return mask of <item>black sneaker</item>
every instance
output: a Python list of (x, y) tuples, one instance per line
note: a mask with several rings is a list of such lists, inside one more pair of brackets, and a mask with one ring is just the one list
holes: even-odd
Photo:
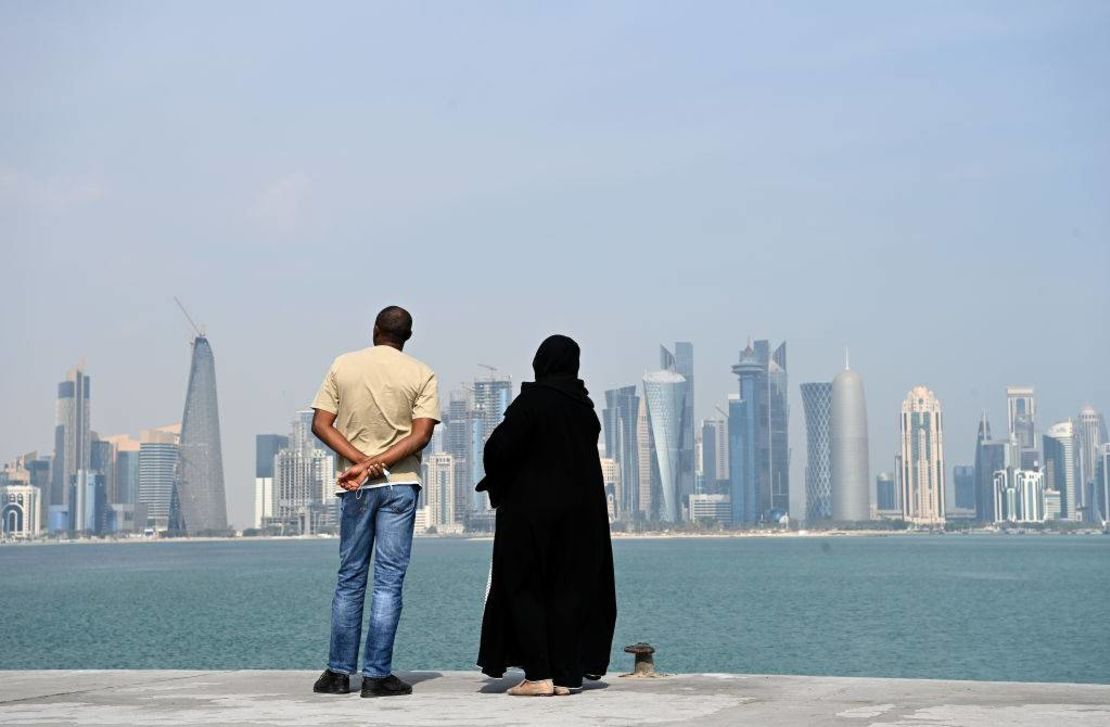
[(363, 677), (360, 697), (366, 698), (375, 697), (408, 695), (412, 693), (412, 687), (392, 674), (386, 677), (378, 678)]
[(346, 694), (350, 693), (349, 675), (336, 673), (329, 670), (325, 670), (314, 684), (313, 690), (315, 693), (334, 694)]

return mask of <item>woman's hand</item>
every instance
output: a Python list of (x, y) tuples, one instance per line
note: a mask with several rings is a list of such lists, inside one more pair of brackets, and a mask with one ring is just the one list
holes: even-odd
[(380, 478), (384, 472), (386, 466), (379, 460), (369, 459), (354, 465), (339, 475), (338, 482), (339, 486), (348, 491), (356, 491), (366, 480)]

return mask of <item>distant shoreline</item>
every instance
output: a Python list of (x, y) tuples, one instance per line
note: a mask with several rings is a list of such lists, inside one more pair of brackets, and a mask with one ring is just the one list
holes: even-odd
[[(644, 532), (640, 533), (612, 532), (613, 540), (662, 540), (775, 538), (792, 538), (891, 537), (1043, 537), (1102, 536), (1110, 533), (1094, 529), (1079, 529), (1072, 531), (1018, 531), (976, 530), (948, 532), (904, 530), (832, 530), (697, 532)], [(339, 535), (324, 534), (304, 536), (254, 536), (149, 538), (145, 537), (109, 539), (67, 539), (63, 540), (45, 539), (0, 541), (0, 546), (131, 544), (222, 542), (299, 542), (319, 540), (337, 540)], [(417, 534), (413, 538), (429, 540), (493, 541), (493, 533), (443, 535)]]

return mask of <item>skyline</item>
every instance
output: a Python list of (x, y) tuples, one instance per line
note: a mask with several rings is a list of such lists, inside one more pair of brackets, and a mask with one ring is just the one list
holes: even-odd
[(832, 380), (847, 345), (867, 389), (871, 474), (893, 471), (899, 403), (914, 385), (927, 385), (944, 402), (946, 451), (951, 464), (971, 464), (981, 409), (1004, 431), (1007, 385), (1035, 385), (1041, 423), (1076, 416), (1084, 403), (1110, 410), (1110, 285), (1110, 164), (1105, 3), (985, 3), (973, 6), (897, 7), (875, 2), (840, 5), (835, 13), (765, 5), (703, 5), (698, 13), (641, 4), (520, 8), (331, 5), (325, 14), (281, 6), (4, 4), (0, 11), (0, 91), (9, 100), (0, 123), (0, 243), (9, 264), (6, 343), (0, 350), (0, 440), (7, 456), (52, 449), (56, 383), (82, 357), (93, 382), (92, 428), (104, 436), (160, 426), (180, 419), (191, 335), (170, 297), (178, 294), (207, 328), (217, 354), (226, 483), (232, 522), (250, 521), (255, 433), (283, 431), (290, 413), (306, 405), (333, 357), (368, 344), (372, 316), (386, 304), (404, 304), (416, 317), (410, 352), (436, 368), (445, 391), (495, 365), (520, 385), (538, 342), (552, 332), (568, 332), (583, 346), (583, 373), (599, 407), (605, 390), (639, 383), (666, 342), (691, 340), (697, 349), (695, 402), (698, 422), (736, 390), (731, 368), (749, 336), (790, 342), (791, 502), (804, 490), (805, 430), (798, 384)]
[[(256, 510), (256, 503), (258, 482), (252, 477), (249, 488), (249, 493), (245, 494), (240, 487), (233, 486), (225, 488), (226, 493), (225, 498), (228, 511), (228, 523), (238, 528), (248, 527), (247, 523), (253, 521), (253, 514)], [(807, 495), (807, 482), (805, 478), (805, 469), (807, 465), (808, 453), (808, 442), (802, 441), (800, 454), (801, 458), (802, 479), (801, 483), (791, 482), (791, 519), (797, 520), (805, 519), (805, 513), (810, 512), (810, 504)], [(1081, 411), (1059, 421), (1036, 419), (1036, 433), (1038, 443), (1042, 434), (1046, 437), (1051, 435), (1053, 430), (1064, 424), (1070, 424), (1078, 432), (1083, 414), (1097, 413), (1102, 410), (1091, 411), (1090, 405), (1085, 405)], [(795, 395), (801, 400), (805, 396), (801, 391), (803, 387), (823, 386), (832, 387), (836, 380), (842, 379), (844, 374), (851, 374), (858, 387), (860, 377), (855, 369), (844, 369), (830, 382), (824, 383), (804, 382), (795, 385), (798, 391), (790, 397), (792, 402)], [(90, 431), (96, 436), (102, 439), (106, 438), (111, 441), (128, 440), (133, 432), (119, 432), (111, 434), (107, 434), (93, 427), (89, 427)], [(668, 374), (674, 377), (675, 381), (680, 381), (681, 377), (667, 370), (648, 372), (636, 388), (639, 392), (639, 398), (643, 399), (643, 388), (651, 377)], [(805, 412), (801, 411), (789, 422), (791, 433), (797, 426), (802, 428), (804, 436), (808, 439), (808, 425)], [(971, 465), (959, 458), (954, 459), (944, 458), (944, 474), (946, 480), (952, 476), (952, 469)], [(241, 521), (236, 519), (235, 513), (239, 504), (237, 500), (248, 497), (246, 504), (251, 509), (245, 520)], [(160, 427), (147, 427), (140, 433), (140, 437), (144, 438), (149, 436), (148, 432), (175, 429), (180, 432), (181, 422)], [(473, 380), (475, 384), (484, 383), (499, 386), (508, 382), (487, 378), (494, 374), (490, 367), (486, 366), (487, 371), (485, 380), (481, 378)], [(702, 423), (707, 423), (722, 416), (720, 411), (715, 410), (707, 417), (698, 417), (697, 421), (699, 430)], [(437, 434), (433, 441), (445, 442), (448, 437), (447, 432), (447, 427), (441, 424), (437, 429)], [(606, 407), (607, 402), (603, 395), (613, 392), (600, 392), (601, 400), (595, 402), (598, 408), (599, 418), (603, 418), (602, 413)], [(18, 452), (2, 453), (0, 461), (5, 462), (32, 450), (23, 450)], [(977, 430), (976, 443), (981, 435), (985, 415), (989, 420), (989, 413), (983, 412), (976, 424)], [(280, 438), (284, 435), (269, 432), (257, 432), (251, 446), (257, 446), (257, 437), (263, 437), (276, 436)], [(875, 483), (870, 476), (867, 480), (867, 488), (873, 501), (878, 496), (875, 492)], [(929, 387), (916, 384), (906, 397), (912, 397), (917, 390), (927, 391)], [(294, 419), (294, 431), (305, 410), (305, 407), (300, 407)], [(443, 453), (442, 449), (433, 452), (436, 446), (431, 446), (424, 453), (427, 458), (435, 454)], [(867, 425), (865, 420), (867, 440), (873, 440), (875, 434), (871, 426)], [(76, 371), (81, 374), (86, 382), (91, 381), (92, 377), (88, 374), (87, 370), (81, 369)], [(449, 416), (450, 407), (445, 405), (442, 410), (445, 423)], [(1036, 387), (1019, 387), (1031, 397)], [(599, 446), (604, 447), (606, 443), (605, 429), (599, 440)], [(972, 444), (973, 456), (970, 462), (975, 462), (977, 458), (977, 447)], [(797, 463), (791, 459), (791, 476), (794, 476)], [(40, 456), (53, 453), (48, 450), (39, 450)], [(861, 400), (864, 407), (863, 412), (866, 421), (868, 408)], [(66, 376), (72, 378), (75, 370), (70, 370)], [(1007, 394), (1016, 387), (1007, 386)], [(866, 439), (863, 445), (864, 451), (868, 449)], [(205, 344), (208, 345), (206, 336), (201, 336)], [(874, 462), (873, 450), (869, 461)], [(728, 423), (727, 419), (721, 419), (726, 426)], [(516, 385), (520, 382), (513, 382), (514, 392)], [(948, 485), (949, 490), (953, 485), (950, 481)], [(600, 394), (595, 391), (595, 399)], [(903, 435), (899, 429), (899, 439)], [(945, 429), (949, 426), (946, 419)], [(898, 456), (901, 452), (896, 452), (894, 456)], [(470, 493), (469, 497), (474, 497), (474, 493)], [(59, 398), (58, 407), (62, 404)], [(256, 460), (252, 459), (252, 467)], [(881, 474), (888, 470), (880, 470)], [(480, 509), (486, 507), (480, 504)], [(452, 397), (448, 394), (448, 401)], [(794, 421), (795, 417), (801, 421)], [(491, 421), (490, 426), (496, 423)], [(460, 496), (467, 495), (463, 492)]]

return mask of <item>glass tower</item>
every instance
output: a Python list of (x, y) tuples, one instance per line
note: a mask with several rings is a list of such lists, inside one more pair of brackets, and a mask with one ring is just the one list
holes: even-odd
[(640, 475), (637, 448), (637, 421), (640, 399), (635, 386), (627, 386), (605, 392), (606, 407), (603, 412), (604, 435), (607, 457), (616, 461), (619, 472), (620, 489), (616, 496), (615, 508), (618, 519), (630, 519), (639, 511), (639, 499), (638, 484)]
[(749, 344), (732, 370), (739, 380), (739, 400), (730, 401), (730, 475), (732, 496), (733, 522), (737, 524), (779, 520), (789, 513), (789, 457), (786, 343), (782, 344), (771, 354), (768, 340), (760, 340)]
[(1059, 491), (1061, 502), (1061, 518), (1067, 520), (1076, 520), (1080, 518), (1079, 485), (1078, 480), (1080, 476), (1079, 464), (1077, 454), (1076, 429), (1073, 421), (1067, 420), (1052, 425), (1043, 436), (1045, 481), (1045, 488)]
[(194, 339), (191, 365), (184, 410), (178, 456), (179, 460), (175, 511), (171, 512), (171, 529), (191, 534), (227, 530), (227, 520), (214, 358), (210, 344), (205, 336), (199, 335)]
[(90, 377), (78, 368), (68, 372), (66, 380), (59, 383), (56, 415), (54, 469), (48, 501), (48, 505), (69, 505), (70, 483), (78, 471), (90, 469), (91, 454), (90, 407)]
[(659, 500), (657, 508), (657, 518), (663, 522), (677, 522), (681, 514), (679, 495), (679, 470), (682, 435), (682, 421), (684, 413), (685, 378), (673, 371), (662, 370), (645, 375), (643, 382), (652, 437), (655, 445), (655, 459), (659, 474)]
[(805, 471), (806, 501), (806, 518), (807, 522), (831, 518), (831, 471), (829, 442), (832, 393), (832, 384), (825, 382), (819, 383), (805, 383), (801, 385), (801, 394), (806, 425), (807, 443), (807, 455)]

